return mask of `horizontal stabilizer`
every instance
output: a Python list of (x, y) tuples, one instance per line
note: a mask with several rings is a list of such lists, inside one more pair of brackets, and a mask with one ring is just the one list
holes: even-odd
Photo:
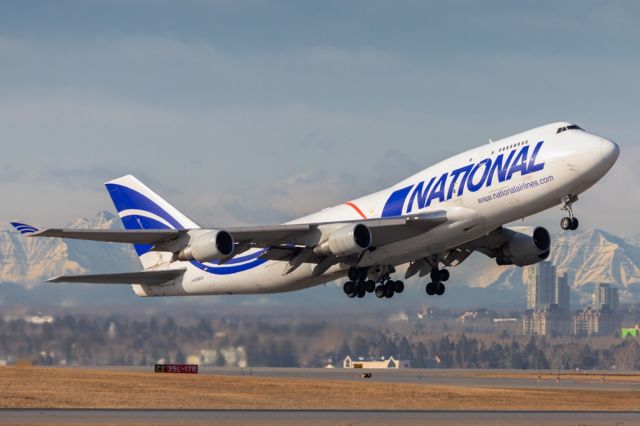
[(37, 228), (20, 221), (11, 221), (10, 223), (16, 230), (22, 234), (26, 235), (28, 234), (32, 234), (38, 231), (38, 229)]
[(94, 241), (119, 243), (142, 244), (153, 244), (173, 238), (178, 237), (181, 231), (172, 229), (152, 230), (113, 230), (91, 229), (55, 229), (45, 229), (28, 234), (29, 237), (52, 237)]
[(62, 282), (71, 283), (109, 284), (131, 284), (154, 285), (160, 285), (169, 282), (185, 273), (186, 268), (180, 269), (164, 270), (157, 270), (133, 272), (108, 274), (80, 275), (64, 276), (58, 276), (47, 280), (47, 282), (62, 283)]

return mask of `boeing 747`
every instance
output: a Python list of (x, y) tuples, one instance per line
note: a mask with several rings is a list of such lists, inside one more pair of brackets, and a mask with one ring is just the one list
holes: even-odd
[(406, 280), (413, 275), (428, 276), (427, 295), (443, 295), (450, 268), (458, 265), (476, 250), (503, 265), (527, 266), (548, 258), (551, 242), (549, 231), (541, 226), (505, 226), (512, 222), (557, 206), (565, 213), (559, 224), (563, 230), (577, 230), (578, 222), (572, 207), (580, 195), (605, 176), (619, 157), (619, 147), (612, 141), (589, 132), (572, 123), (558, 122), (529, 130), (464, 152), (425, 169), (386, 189), (323, 210), (281, 225), (234, 227), (201, 227), (133, 176), (124, 176), (106, 183), (106, 188), (124, 225), (125, 230), (79, 229), (39, 229), (21, 222), (11, 222), (17, 230), (28, 237), (51, 237), (133, 244), (142, 265), (142, 271), (92, 275), (65, 275), (52, 278), (48, 282), (131, 284), (138, 296), (168, 296), (272, 293), (298, 290), (347, 277), (342, 289), (350, 299), (373, 293), (379, 298), (390, 298), (405, 289), (400, 270)]

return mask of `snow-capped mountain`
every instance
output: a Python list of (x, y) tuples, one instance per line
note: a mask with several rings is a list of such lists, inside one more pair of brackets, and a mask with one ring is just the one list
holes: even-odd
[(576, 288), (595, 283), (615, 283), (625, 288), (632, 286), (640, 285), (640, 247), (619, 237), (610, 234), (604, 231), (597, 229), (574, 235), (565, 233), (560, 236), (556, 236), (549, 260), (556, 265), (558, 271), (569, 271), (573, 279), (573, 287)]
[[(68, 274), (99, 273), (113, 271), (139, 270), (139, 263), (131, 246), (122, 244), (110, 244), (51, 238), (28, 238), (10, 229), (1, 229), (0, 234), (0, 282), (8, 282), (19, 283), (29, 287), (46, 279), (57, 275)], [(122, 226), (118, 217), (109, 212), (103, 211), (90, 219), (78, 219), (71, 223), (68, 227), (81, 228), (118, 229)]]
[[(0, 305), (3, 300), (24, 303), (27, 297), (39, 303), (67, 303), (71, 300), (111, 300), (115, 301), (136, 299), (128, 286), (39, 285), (44, 279), (63, 274), (102, 273), (139, 270), (139, 263), (131, 246), (126, 244), (110, 244), (80, 241), (42, 238), (27, 238), (10, 229), (0, 230), (0, 282), (5, 284), (0, 289)], [(575, 292), (582, 293), (578, 298), (586, 298), (593, 284), (608, 282), (626, 288), (627, 299), (634, 293), (640, 294), (640, 248), (635, 237), (624, 239), (600, 230), (590, 230), (582, 232), (564, 232), (553, 236), (550, 260), (556, 265), (559, 272), (568, 271), (572, 277), (571, 284)], [(452, 277), (445, 297), (439, 300), (443, 305), (460, 304), (471, 306), (479, 303), (486, 306), (524, 303), (524, 268), (497, 266), (494, 261), (479, 253), (475, 253), (459, 267), (451, 270)], [(75, 220), (69, 227), (86, 228), (121, 229), (120, 219), (108, 212), (100, 212), (94, 218)], [(323, 296), (327, 304), (339, 303), (344, 297), (341, 290), (330, 291), (330, 298), (325, 288)], [(407, 284), (420, 284), (416, 294), (424, 295), (424, 278), (412, 278)], [(282, 296), (276, 300), (289, 300), (294, 294)]]
[[(565, 232), (552, 236), (552, 244), (550, 256), (548, 260), (555, 264), (558, 272), (569, 272), (571, 286), (577, 291), (591, 291), (592, 285), (600, 283), (613, 283), (630, 291), (640, 291), (640, 248), (631, 237), (627, 240), (597, 229), (580, 232)], [(493, 260), (475, 252), (467, 261), (451, 274), (457, 282), (465, 283), (471, 287), (502, 289), (521, 289), (524, 285), (526, 268), (497, 266)]]

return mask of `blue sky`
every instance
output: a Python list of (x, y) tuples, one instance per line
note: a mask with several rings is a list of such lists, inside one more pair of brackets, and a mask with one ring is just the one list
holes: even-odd
[[(7, 1), (0, 15), (0, 142), (4, 155), (0, 157), (0, 221), (18, 217), (38, 224), (63, 225), (74, 218), (112, 208), (101, 183), (125, 173), (136, 174), (200, 222), (209, 225), (279, 222), (380, 189), (454, 153), (548, 122), (568, 119), (620, 143), (624, 154), (610, 175), (582, 198), (576, 207), (584, 227), (600, 227), (628, 236), (639, 232), (636, 215), (640, 211), (638, 121), (640, 90), (640, 2), (450, 2), (268, 1), (174, 2), (152, 1), (37, 2)], [(556, 228), (561, 212), (554, 210), (528, 220)]]

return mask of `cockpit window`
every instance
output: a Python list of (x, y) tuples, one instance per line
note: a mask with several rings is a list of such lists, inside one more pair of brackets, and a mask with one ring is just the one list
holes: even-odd
[(574, 124), (567, 126), (558, 128), (557, 130), (557, 134), (561, 133), (567, 130), (583, 130), (582, 128)]

